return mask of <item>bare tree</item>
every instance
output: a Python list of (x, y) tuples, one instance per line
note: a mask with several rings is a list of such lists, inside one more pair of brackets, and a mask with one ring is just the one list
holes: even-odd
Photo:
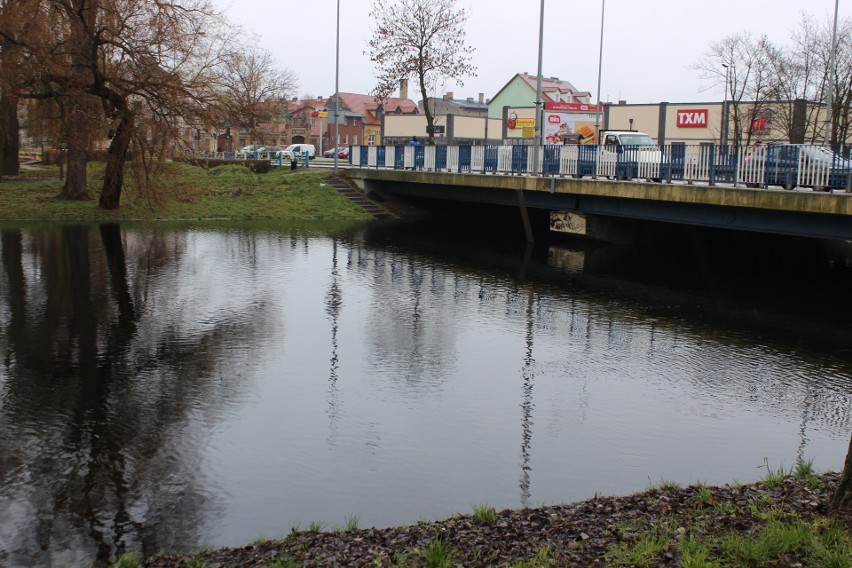
[(264, 134), (257, 129), (261, 124), (273, 122), (283, 116), (287, 109), (285, 99), (299, 87), (295, 72), (277, 67), (272, 57), (268, 52), (256, 49), (241, 50), (233, 51), (224, 58), (224, 73), (221, 83), (222, 96), (220, 100), (222, 118), (249, 130), (251, 139), (263, 142)]
[[(771, 85), (771, 97), (777, 101), (774, 107), (776, 116), (772, 118), (774, 123), (784, 130), (787, 140), (814, 143), (819, 129), (819, 105), (809, 104), (808, 101), (819, 101), (826, 77), (820, 54), (824, 46), (824, 38), (811, 16), (803, 13), (799, 26), (792, 38), (792, 44), (788, 47), (769, 47), (767, 54), (772, 74)], [(797, 116), (801, 112), (803, 116)]]
[[(229, 38), (220, 15), (212, 9), (208, 0), (183, 0), (179, 3), (148, 0), (7, 0), (6, 7), (14, 6), (15, 10), (4, 10), (0, 22), (0, 36), (9, 49), (3, 53), (5, 62), (15, 64), (12, 75), (18, 91), (30, 98), (66, 97), (67, 116), (73, 119), (93, 116), (85, 99), (91, 95), (98, 100), (110, 134), (107, 165), (99, 203), (102, 208), (112, 209), (119, 206), (127, 158), (140, 120), (175, 125), (179, 118), (199, 113), (215, 99), (216, 76), (225, 44)], [(69, 149), (69, 175), (74, 150), (74, 164), (85, 163), (85, 150), (78, 159), (80, 146), (88, 143), (74, 138), (81, 131), (73, 124), (66, 131), (66, 143)], [(170, 140), (163, 138), (159, 142), (166, 145)]]
[(413, 77), (418, 82), (427, 123), (427, 130), (430, 141), (434, 140), (434, 111), (429, 103), (429, 93), (441, 79), (451, 79), (462, 85), (462, 77), (475, 76), (476, 68), (470, 62), (474, 48), (466, 45), (464, 28), (468, 15), (464, 8), (457, 8), (457, 0), (371, 0), (371, 16), (374, 22), (373, 35), (369, 43), (371, 60), (378, 68), (378, 85), (374, 91), (377, 98), (385, 98), (396, 89), (401, 79)]
[[(771, 122), (784, 138), (791, 141), (822, 142), (824, 134), (824, 106), (828, 98), (832, 22), (818, 26), (812, 17), (803, 13), (799, 27), (793, 34), (789, 45), (775, 46), (765, 37), (755, 38), (748, 32), (733, 34), (709, 45), (709, 53), (693, 67), (701, 72), (701, 78), (709, 81), (711, 86), (727, 85), (726, 99), (730, 101), (731, 111), (732, 139), (734, 143), (748, 142), (755, 133), (753, 127), (760, 122), (755, 119), (769, 112), (773, 114)], [(835, 144), (847, 140), (852, 130), (852, 23), (848, 19), (839, 23), (836, 48), (834, 86), (830, 140)]]
[[(836, 42), (835, 65), (835, 79), (832, 109), (832, 121), (830, 127), (830, 144), (838, 144), (847, 141), (852, 133), (852, 20), (846, 19), (838, 23)], [(827, 24), (825, 34), (829, 38), (827, 43), (830, 47), (830, 32)], [(826, 60), (826, 70), (828, 70), (828, 60)]]

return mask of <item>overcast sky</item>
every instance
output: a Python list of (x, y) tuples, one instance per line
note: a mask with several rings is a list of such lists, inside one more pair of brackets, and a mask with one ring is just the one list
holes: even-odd
[[(686, 102), (718, 101), (722, 99), (723, 85), (712, 86), (691, 68), (707, 54), (709, 43), (734, 33), (749, 31), (756, 35), (766, 34), (776, 44), (787, 44), (804, 11), (827, 25), (833, 18), (836, 0), (605, 0), (602, 70), (600, 94), (603, 101), (625, 100), (629, 103)], [(260, 47), (270, 52), (281, 66), (297, 73), (300, 87), (297, 95), (330, 96), (335, 91), (335, 35), (337, 0), (213, 0), (229, 18), (257, 36)], [(478, 75), (464, 80), (464, 86), (448, 83), (442, 91), (452, 91), (457, 98), (492, 97), (518, 72), (537, 73), (538, 59), (540, 0), (459, 0), (469, 13), (466, 35), (467, 43), (476, 49), (473, 59)], [(591, 91), (593, 103), (596, 98), (601, 30), (601, 0), (545, 0), (542, 74), (570, 81), (577, 89)], [(340, 92), (368, 93), (375, 85), (374, 69), (365, 52), (370, 35), (369, 0), (340, 0), (340, 61), (339, 82)], [(840, 0), (839, 19), (852, 17), (852, 0)], [(421, 97), (412, 90), (409, 97), (416, 101)]]

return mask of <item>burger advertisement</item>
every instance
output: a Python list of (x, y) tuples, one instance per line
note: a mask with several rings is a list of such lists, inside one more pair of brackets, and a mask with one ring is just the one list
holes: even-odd
[(544, 130), (543, 135), (545, 144), (596, 144), (595, 135), (596, 105), (557, 103), (545, 103), (544, 124)]

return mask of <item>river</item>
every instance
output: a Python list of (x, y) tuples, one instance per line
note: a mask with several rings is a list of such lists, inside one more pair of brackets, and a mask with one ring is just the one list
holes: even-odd
[(513, 508), (587, 499), (597, 494), (628, 494), (662, 482), (746, 483), (809, 459), (818, 471), (841, 469), (852, 426), (852, 256), (849, 243), (828, 244), (712, 233), (684, 233), (660, 243), (621, 248), (567, 240), (526, 247), (513, 235), (466, 232), (433, 223), (270, 223), (3, 225), (0, 292), (0, 566), (102, 565), (121, 552), (187, 551), (281, 537), (295, 527), (390, 526), (472, 512), (473, 505)]

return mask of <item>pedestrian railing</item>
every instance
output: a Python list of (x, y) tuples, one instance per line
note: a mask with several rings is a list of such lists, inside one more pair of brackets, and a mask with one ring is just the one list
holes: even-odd
[(540, 147), (536, 164), (534, 147), (527, 145), (497, 145), (351, 146), (349, 164), (363, 168), (380, 168), (494, 175), (531, 175), (597, 179), (638, 180), (668, 183), (703, 184), (729, 184), (738, 187), (766, 188), (779, 187), (788, 189), (805, 188), (852, 193), (852, 161), (842, 153), (822, 146), (790, 145), (743, 146), (704, 144), (694, 145), (673, 144), (660, 147), (618, 147), (587, 145), (547, 145)]

